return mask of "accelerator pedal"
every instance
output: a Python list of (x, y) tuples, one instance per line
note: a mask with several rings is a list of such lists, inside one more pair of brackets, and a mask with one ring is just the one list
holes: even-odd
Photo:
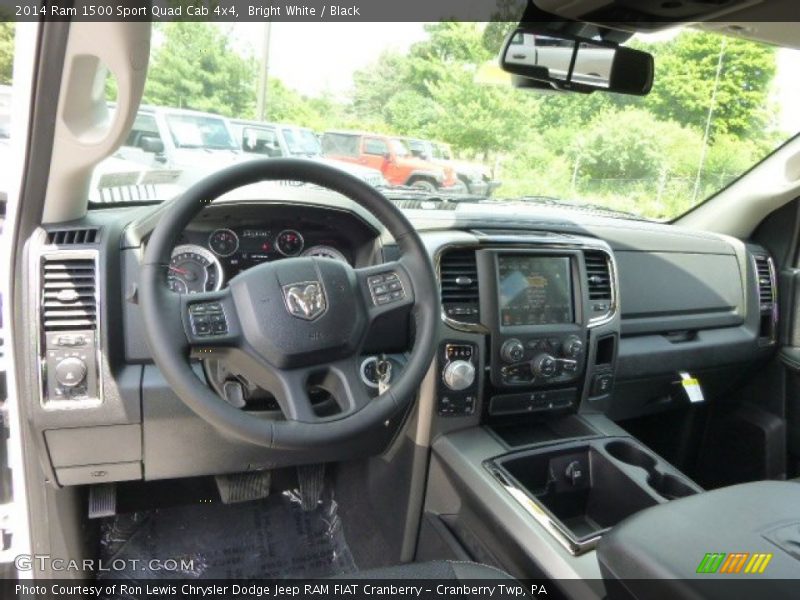
[(298, 485), (301, 502), (301, 506), (304, 511), (313, 511), (319, 504), (321, 499), (324, 483), (325, 468), (324, 464), (318, 464), (316, 465), (305, 465), (297, 467)]
[(222, 502), (226, 504), (230, 504), (258, 500), (268, 497), (270, 491), (271, 477), (271, 471), (265, 470), (215, 476), (216, 485)]
[(88, 508), (88, 518), (93, 519), (110, 517), (116, 514), (116, 483), (107, 483), (103, 484), (92, 485), (89, 487)]

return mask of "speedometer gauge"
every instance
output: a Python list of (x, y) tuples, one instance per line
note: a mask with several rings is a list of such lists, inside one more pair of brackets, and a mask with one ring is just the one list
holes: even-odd
[(236, 233), (229, 229), (216, 229), (209, 237), (209, 246), (214, 253), (222, 257), (228, 257), (235, 253), (239, 247), (239, 239)]
[(290, 257), (297, 256), (302, 252), (304, 245), (304, 240), (300, 233), (294, 230), (288, 229), (279, 233), (275, 241), (276, 249), (285, 256)]
[(215, 256), (203, 247), (188, 244), (178, 246), (173, 249), (169, 266), (168, 282), (170, 289), (175, 292), (189, 294), (207, 291), (214, 291), (221, 288), (223, 281), (223, 273), (221, 265)]
[(348, 261), (344, 255), (338, 250), (330, 246), (324, 245), (317, 245), (306, 250), (303, 254), (303, 256), (310, 257), (317, 257), (333, 259), (344, 263), (348, 263)]

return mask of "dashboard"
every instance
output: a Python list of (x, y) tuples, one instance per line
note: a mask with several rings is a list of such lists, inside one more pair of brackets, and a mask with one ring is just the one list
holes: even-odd
[[(746, 368), (772, 353), (777, 343), (777, 296), (775, 270), (768, 252), (760, 246), (671, 226), (584, 215), (563, 219), (548, 213), (522, 217), (517, 207), (490, 206), (444, 211), (408, 210), (406, 214), (419, 231), (439, 278), (442, 311), (432, 380), (423, 389), (432, 396), (432, 429), (440, 433), (476, 426), (589, 411), (623, 419), (674, 406), (676, 373), (688, 372), (700, 379), (709, 398), (721, 393)], [(93, 471), (107, 473), (116, 480), (181, 477), (296, 464), (297, 454), (264, 450), (226, 437), (195, 415), (176, 397), (151, 358), (136, 297), (138, 274), (148, 237), (161, 216), (159, 206), (93, 210), (83, 223), (43, 229), (29, 244), (31, 304), (37, 361), (32, 372), (41, 384), (33, 419), (52, 462), (52, 477), (62, 485), (90, 483)], [(209, 204), (176, 239), (166, 281), (174, 291), (187, 294), (224, 287), (239, 273), (261, 263), (312, 254), (362, 267), (398, 258), (398, 246), (372, 217), (352, 202), (322, 201), (228, 201)], [(399, 422), (357, 441), (329, 460), (350, 459), (366, 447), (378, 453), (396, 434)], [(221, 363), (197, 362), (198, 376), (223, 385), (229, 379)], [(76, 318), (76, 306), (61, 306), (77, 297), (84, 312)], [(60, 288), (66, 276), (78, 295)], [(261, 398), (265, 417), (276, 406)], [(385, 341), (397, 323), (386, 323)], [(375, 370), (365, 354), (364, 372)]]

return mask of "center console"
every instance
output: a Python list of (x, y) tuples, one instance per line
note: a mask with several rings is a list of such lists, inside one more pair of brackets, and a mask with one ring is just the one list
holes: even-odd
[(442, 248), (436, 256), (441, 284), (444, 334), (437, 354), (436, 389), (437, 427), (428, 479), (422, 537), (430, 537), (421, 547), (437, 549), (417, 560), (447, 556), (497, 564), (519, 577), (543, 576), (587, 586), (577, 595), (602, 598), (604, 589), (587, 589), (602, 579), (592, 551), (605, 534), (627, 518), (645, 509), (702, 492), (701, 488), (604, 416), (613, 391), (620, 327), (619, 296), (614, 253), (606, 242), (588, 237), (556, 233), (511, 234), (471, 232), (474, 241)]
[[(479, 356), (477, 344), (462, 340), (445, 340), (439, 352), (439, 416), (468, 416), (475, 413), (480, 399), (484, 415), (491, 419), (577, 410), (583, 401), (606, 397), (611, 390), (618, 332), (617, 289), (613, 253), (605, 243), (595, 239), (564, 235), (542, 234), (542, 238), (532, 238), (529, 244), (488, 244), (472, 248), (444, 249), (439, 262), (445, 323), (453, 329), (472, 333), (486, 344), (485, 356)], [(487, 374), (485, 387), (478, 389), (478, 372)]]

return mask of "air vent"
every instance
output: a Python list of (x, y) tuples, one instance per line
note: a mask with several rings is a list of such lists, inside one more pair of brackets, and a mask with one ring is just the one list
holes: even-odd
[(42, 299), (41, 312), (43, 328), (47, 331), (70, 329), (95, 329), (97, 321), (96, 283), (95, 261), (91, 258), (67, 258), (45, 257), (42, 263)]
[(82, 229), (70, 229), (52, 230), (47, 233), (47, 244), (54, 245), (66, 245), (89, 244), (95, 243), (98, 233), (98, 228), (84, 228)]
[(441, 258), (440, 267), (441, 299), (444, 312), (446, 316), (455, 321), (474, 324), (479, 323), (479, 291), (475, 251), (471, 249), (446, 251)]
[(771, 260), (768, 256), (756, 256), (755, 260), (758, 282), (758, 287), (760, 308), (762, 312), (771, 312), (775, 305), (775, 284), (774, 273)]
[(585, 251), (584, 256), (587, 274), (587, 285), (590, 301), (605, 301), (610, 302), (612, 299), (612, 290), (610, 266), (608, 256), (605, 252), (597, 251)]

